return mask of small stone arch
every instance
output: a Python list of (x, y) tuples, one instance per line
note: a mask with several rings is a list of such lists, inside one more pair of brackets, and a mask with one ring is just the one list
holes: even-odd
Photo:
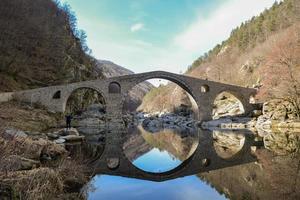
[(113, 94), (117, 94), (121, 93), (121, 85), (117, 82), (112, 82), (110, 83), (109, 84), (108, 89), (108, 93)]
[[(227, 116), (243, 115), (246, 113), (246, 106), (245, 98), (238, 92), (231, 90), (223, 90), (219, 92), (218, 92), (213, 99), (213, 103), (212, 101), (213, 106), (212, 113), (211, 112), (213, 120), (214, 119), (216, 119), (219, 117), (214, 116), (216, 113), (216, 102), (218, 101), (227, 100), (225, 99), (229, 97), (227, 96), (231, 96), (237, 100), (238, 106), (238, 110), (240, 110), (240, 112), (236, 111), (238, 112), (236, 114), (232, 113), (232, 115), (231, 114), (227, 115), (223, 115), (223, 116)], [(222, 115), (220, 116), (222, 117)]]
[(200, 88), (201, 93), (205, 93), (209, 92), (210, 88), (208, 85), (204, 84), (205, 85), (201, 85)]
[(61, 99), (61, 91), (59, 90), (60, 91), (56, 91), (53, 96), (52, 99)]
[(106, 98), (105, 93), (98, 89), (99, 88), (88, 86), (79, 86), (81, 87), (77, 87), (68, 92), (67, 95), (64, 95), (63, 104), (63, 112), (67, 111), (66, 110), (68, 100), (73, 93), (79, 90), (84, 89), (88, 89), (93, 90), (100, 94), (102, 97), (104, 102), (103, 102), (106, 107), (107, 105), (107, 96)]

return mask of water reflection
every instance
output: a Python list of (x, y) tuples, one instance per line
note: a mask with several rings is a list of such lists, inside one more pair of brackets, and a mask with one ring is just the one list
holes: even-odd
[(88, 194), (88, 199), (91, 200), (103, 199), (108, 200), (123, 199), (138, 200), (142, 199), (146, 200), (161, 199), (166, 199), (170, 200), (174, 199), (179, 200), (207, 199), (221, 200), (226, 199), (224, 195), (220, 195), (216, 190), (200, 180), (197, 176), (190, 176), (178, 179), (176, 179), (159, 183), (155, 182), (140, 180), (136, 179), (113, 176), (102, 175), (94, 177), (93, 182), (94, 186), (98, 189)]
[[(226, 199), (299, 199), (300, 195), (300, 161), (296, 143), (299, 134), (290, 134), (286, 137), (281, 133), (272, 133), (265, 138), (267, 150), (263, 144), (263, 138), (248, 130), (216, 130), (210, 131), (200, 130), (196, 133), (182, 133), (170, 130), (162, 130), (156, 133), (150, 133), (136, 126), (128, 131), (112, 130), (107, 132), (99, 131), (99, 134), (90, 134), (87, 138), (88, 144), (81, 146), (80, 152), (91, 158), (89, 163), (91, 170), (96, 173), (91, 182), (96, 190), (88, 192), (88, 199), (152, 199), (156, 198), (175, 199)], [(109, 168), (108, 159), (113, 159), (115, 167)]]
[(198, 131), (190, 132), (188, 133), (181, 130), (163, 129), (153, 133), (145, 130), (141, 125), (137, 127), (131, 127), (129, 128), (127, 137), (125, 143), (124, 141), (123, 149), (126, 156), (135, 166), (144, 171), (148, 172), (152, 172), (156, 173), (169, 171), (179, 166), (183, 161), (188, 159), (194, 152), (198, 144)]

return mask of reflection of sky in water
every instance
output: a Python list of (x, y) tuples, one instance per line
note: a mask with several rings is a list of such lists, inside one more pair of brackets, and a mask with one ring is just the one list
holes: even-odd
[(94, 192), (90, 193), (88, 199), (91, 200), (96, 200), (100, 199), (111, 200), (128, 199), (133, 200), (137, 199), (150, 200), (154, 199), (177, 200), (191, 200), (195, 199), (200, 200), (207, 200), (214, 199), (212, 200), (226, 199), (225, 197), (220, 195), (217, 191), (209, 186), (203, 182), (196, 176), (189, 176), (182, 178), (178, 178), (173, 180), (162, 182), (156, 182), (120, 177), (116, 176), (100, 175), (102, 176), (96, 176), (93, 181), (95, 188), (97, 188)]
[(153, 149), (141, 156), (136, 159), (133, 163), (135, 166), (145, 171), (152, 172), (163, 172), (168, 171), (175, 168), (181, 164), (181, 161), (177, 159), (166, 151), (161, 151), (157, 148), (153, 148)]

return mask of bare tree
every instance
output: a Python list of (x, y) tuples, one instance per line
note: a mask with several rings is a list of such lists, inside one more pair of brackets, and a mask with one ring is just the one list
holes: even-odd
[(277, 92), (280, 94), (286, 95), (288, 100), (292, 103), (295, 109), (296, 114), (300, 119), (300, 81), (299, 83), (300, 77), (300, 39), (299, 32), (300, 28), (299, 25), (295, 25), (294, 27), (285, 32), (282, 36), (274, 38), (273, 47), (272, 45), (272, 50), (268, 56), (268, 61), (267, 63), (269, 68), (275, 73), (280, 73), (280, 75), (276, 74), (279, 78), (279, 83), (275, 83), (282, 86), (277, 88)]

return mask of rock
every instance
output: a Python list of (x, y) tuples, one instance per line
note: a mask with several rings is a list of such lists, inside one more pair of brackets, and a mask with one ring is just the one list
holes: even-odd
[(214, 105), (215, 108), (213, 110), (213, 119), (217, 119), (221, 117), (228, 116), (232, 116), (241, 114), (244, 112), (243, 105), (232, 95), (225, 93), (224, 94), (224, 95), (218, 97), (215, 102)]
[(41, 162), (26, 158), (16, 155), (11, 155), (3, 160), (3, 163), (1, 163), (1, 166), (5, 166), (3, 167), (7, 169), (5, 170), (11, 171), (28, 170), (39, 167)]
[(74, 135), (79, 136), (79, 131), (78, 133), (77, 129), (73, 128), (67, 130), (68, 135)]
[(73, 135), (79, 135), (79, 133), (76, 128), (73, 128), (69, 129), (62, 129), (57, 132), (54, 132), (54, 135), (62, 136)]
[(64, 136), (68, 135), (68, 131), (67, 133), (66, 129), (62, 129), (54, 133), (57, 134), (60, 136)]
[(23, 131), (18, 130), (14, 129), (8, 129), (4, 131), (4, 137), (8, 139), (11, 139), (15, 137), (26, 138), (29, 136)]
[(294, 107), (292, 103), (287, 100), (281, 99), (273, 99), (263, 104), (263, 114), (265, 117), (273, 120), (282, 121), (290, 119), (297, 119), (296, 112)]
[(62, 138), (61, 138), (54, 140), (54, 143), (58, 144), (62, 144), (66, 142), (66, 140)]
[(82, 136), (68, 135), (67, 136), (63, 136), (59, 138), (62, 139), (63, 139), (67, 141), (67, 142), (80, 141), (84, 140), (84, 138), (86, 137)]
[(57, 134), (53, 133), (47, 133), (46, 136), (47, 134), (48, 138), (54, 140), (59, 138), (59, 136)]

